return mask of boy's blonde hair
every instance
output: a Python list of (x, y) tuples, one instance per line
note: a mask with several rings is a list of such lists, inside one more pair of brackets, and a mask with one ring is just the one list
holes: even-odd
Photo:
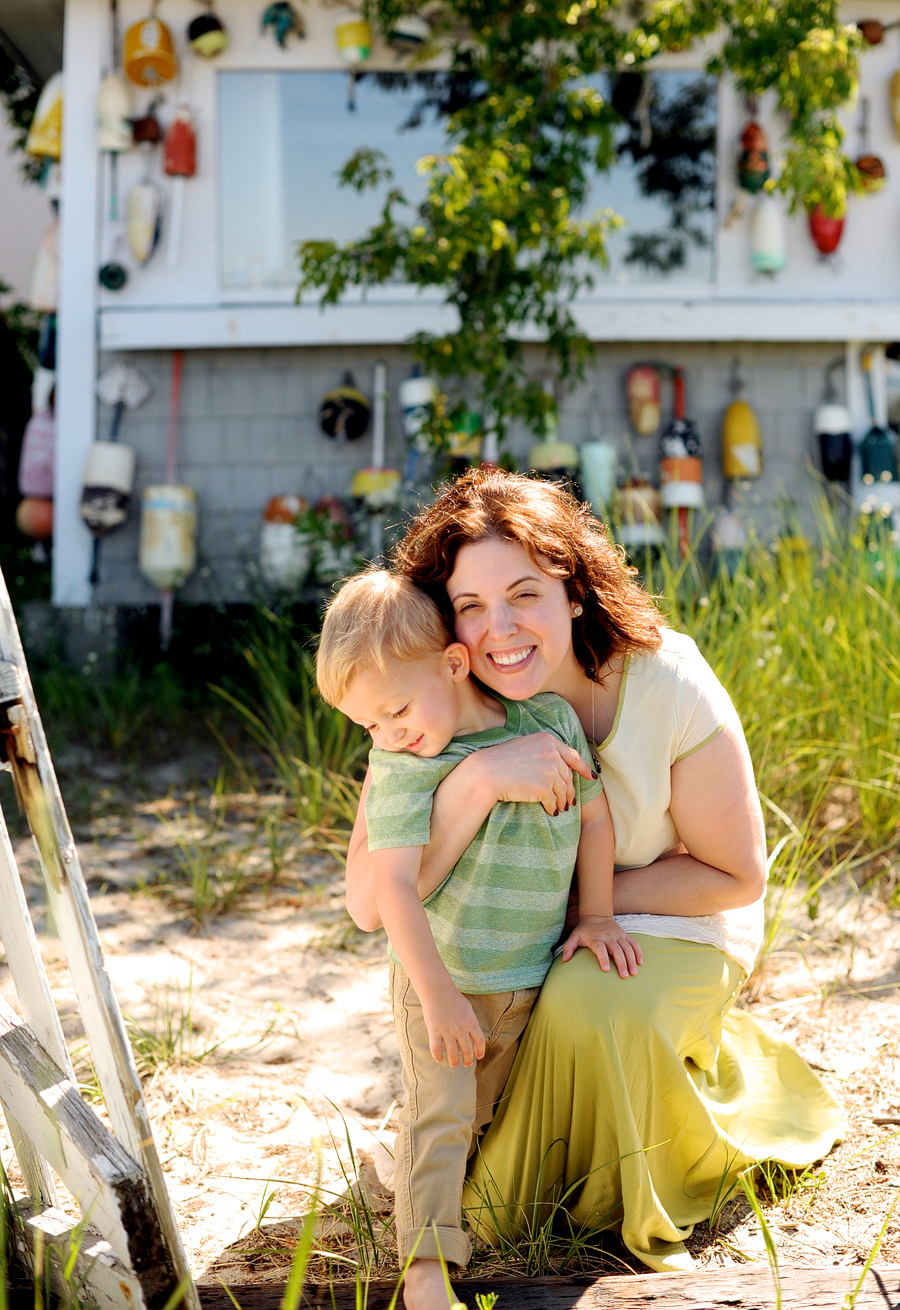
[(336, 706), (343, 700), (353, 680), (361, 673), (374, 667), (385, 673), (390, 658), (405, 662), (418, 661), (440, 653), (454, 640), (433, 600), (405, 577), (383, 570), (369, 570), (348, 580), (327, 607), (316, 657), (316, 677), (320, 693), (327, 702)]

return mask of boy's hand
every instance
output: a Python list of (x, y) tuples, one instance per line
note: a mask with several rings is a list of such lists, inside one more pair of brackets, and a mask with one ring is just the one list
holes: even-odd
[(485, 1038), (473, 1008), (465, 996), (453, 987), (428, 1000), (422, 1000), (423, 1013), (428, 1033), (430, 1051), (436, 1062), (441, 1063), (445, 1052), (448, 1064), (452, 1069), (458, 1066), (461, 1058), (464, 1066), (471, 1067), (475, 1060), (483, 1058), (485, 1053)]
[(643, 961), (640, 945), (629, 937), (612, 917), (584, 916), (579, 919), (573, 931), (563, 945), (562, 960), (569, 961), (579, 947), (585, 947), (593, 951), (604, 971), (608, 971), (611, 959), (621, 977), (626, 978), (637, 973), (638, 968)]

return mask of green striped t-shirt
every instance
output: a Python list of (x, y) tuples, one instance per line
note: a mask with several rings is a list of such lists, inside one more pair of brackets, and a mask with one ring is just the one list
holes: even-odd
[[(553, 818), (537, 803), (498, 802), (453, 870), (423, 904), (437, 948), (456, 986), (464, 993), (488, 994), (541, 985), (550, 966), (554, 947), (562, 930), (580, 835), (581, 803), (592, 799), (602, 790), (601, 782), (574, 776), (577, 803)], [(433, 795), (439, 783), (471, 752), (518, 737), (547, 730), (578, 750), (587, 764), (591, 759), (585, 736), (573, 708), (562, 698), (549, 692), (518, 703), (492, 693), (507, 711), (506, 726), (454, 738), (443, 753), (430, 759), (372, 748), (369, 759), (373, 779), (365, 805), (370, 850), (429, 844)], [(389, 959), (400, 963), (389, 945)]]

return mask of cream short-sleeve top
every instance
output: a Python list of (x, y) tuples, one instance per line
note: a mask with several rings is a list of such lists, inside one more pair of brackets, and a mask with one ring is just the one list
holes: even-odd
[[(722, 730), (732, 709), (729, 697), (691, 638), (666, 628), (659, 650), (627, 657), (613, 726), (605, 741), (596, 744), (615, 832), (616, 869), (645, 866), (681, 841), (670, 814), (672, 765), (704, 746)], [(695, 917), (647, 914), (616, 915), (617, 921), (627, 931), (712, 945), (731, 957), (749, 974), (763, 936), (763, 897), (751, 906)]]

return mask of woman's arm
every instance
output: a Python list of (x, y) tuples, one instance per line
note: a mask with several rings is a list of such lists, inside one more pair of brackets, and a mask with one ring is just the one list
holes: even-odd
[[(473, 752), (442, 781), (435, 793), (431, 824), (431, 843), (425, 848), (417, 887), (422, 900), (438, 887), (469, 846), (495, 803), (502, 800), (538, 802), (551, 814), (574, 802), (575, 795), (571, 777), (573, 768), (584, 776), (590, 776), (590, 770), (578, 753), (550, 733), (537, 733)], [(381, 926), (365, 822), (365, 802), (372, 776), (367, 773), (348, 850), (346, 903), (349, 914), (363, 931), (372, 931)]]
[(752, 904), (763, 894), (766, 881), (766, 850), (764, 825), (749, 754), (737, 714), (714, 739), (672, 767), (671, 815), (683, 846), (680, 851), (642, 868), (629, 869), (617, 873), (614, 880), (614, 906), (616, 913), (641, 913), (701, 915)]

